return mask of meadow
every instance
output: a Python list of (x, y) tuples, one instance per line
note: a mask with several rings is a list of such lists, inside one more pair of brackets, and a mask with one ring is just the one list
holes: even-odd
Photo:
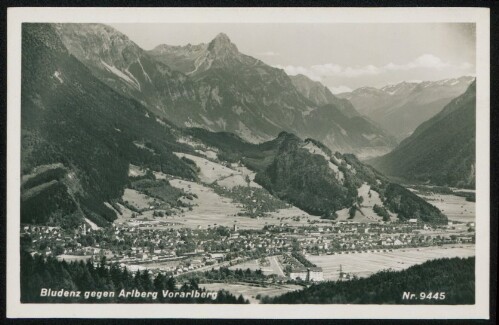
[(302, 289), (302, 287), (298, 285), (284, 284), (286, 285), (275, 285), (261, 286), (246, 284), (239, 284), (217, 283), (211, 283), (207, 284), (200, 284), (199, 286), (211, 291), (225, 290), (228, 291), (237, 297), (242, 294), (244, 298), (250, 301), (250, 303), (259, 303), (259, 301), (256, 297), (259, 295), (263, 297), (264, 296), (275, 297), (283, 294), (289, 292)]
[(316, 256), (307, 254), (306, 258), (310, 261), (323, 269), (325, 280), (337, 280), (339, 277), (340, 264), (344, 272), (361, 277), (366, 277), (372, 274), (385, 269), (400, 270), (405, 269), (413, 265), (420, 264), (426, 261), (440, 258), (463, 257), (475, 256), (475, 245), (449, 245), (450, 246), (416, 248), (396, 249), (392, 250), (394, 251), (341, 254)]

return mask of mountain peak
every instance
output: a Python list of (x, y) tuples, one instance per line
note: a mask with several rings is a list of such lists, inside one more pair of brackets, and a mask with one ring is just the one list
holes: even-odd
[(233, 44), (228, 36), (224, 33), (220, 33), (209, 43), (208, 48), (208, 50), (217, 54), (228, 53), (237, 54), (238, 50), (235, 44)]
[(222, 32), (218, 34), (217, 35), (214, 39), (215, 40), (217, 40), (230, 43), (231, 42), (230, 39), (225, 33)]

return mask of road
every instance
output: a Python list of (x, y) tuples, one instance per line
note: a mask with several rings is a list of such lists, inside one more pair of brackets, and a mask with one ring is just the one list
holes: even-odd
[(285, 277), (285, 275), (278, 261), (276, 256), (272, 256), (267, 259), (269, 259), (271, 268), (272, 268), (277, 275)]
[(177, 277), (186, 274), (196, 272), (201, 272), (208, 271), (212, 269), (218, 270), (219, 268), (223, 267), (227, 267), (229, 266), (231, 261), (227, 261), (217, 264), (210, 265), (204, 266), (200, 268), (191, 270), (178, 274), (174, 274), (173, 277)]

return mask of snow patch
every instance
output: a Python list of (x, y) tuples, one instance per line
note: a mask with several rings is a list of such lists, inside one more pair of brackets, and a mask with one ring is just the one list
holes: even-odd
[(204, 122), (208, 125), (214, 125), (214, 123), (206, 117), (204, 115), (200, 115)]
[(166, 125), (166, 123), (157, 117), (156, 118), (155, 120), (157, 120), (155, 121), (162, 125), (164, 125), (162, 126)]
[(218, 126), (224, 130), (226, 129), (226, 124), (227, 124), (225, 120), (226, 119), (220, 118), (215, 121)]
[(316, 110), (315, 108), (311, 107), (307, 107), (305, 111), (302, 111), (302, 116), (306, 116), (310, 115), (310, 113), (314, 111), (315, 110)]
[(376, 134), (366, 134), (362, 133), (362, 136), (368, 140), (372, 140), (376, 138), (377, 137)]
[(223, 98), (219, 96), (219, 91), (218, 87), (216, 87), (211, 90), (211, 98), (217, 102), (220, 106), (222, 99)]
[(132, 80), (133, 78), (134, 84), (138, 85), (137, 86), (139, 91), (140, 89), (141, 91), (141, 87), (140, 83), (128, 69), (127, 69), (123, 72), (127, 74)]
[(61, 72), (57, 71), (55, 71), (53, 75), (61, 84), (64, 83), (63, 79), (61, 77)]
[(146, 79), (147, 80), (151, 83), (152, 83), (152, 81), (148, 74), (147, 73), (144, 69), (143, 64), (142, 66), (141, 62), (139, 57), (138, 62)]
[(101, 60), (101, 64), (110, 72), (114, 74), (135, 88), (139, 90), (140, 90), (140, 86), (136, 79), (134, 77), (133, 79), (129, 76), (120, 70), (113, 66), (109, 65), (105, 62)]
[(233, 106), (232, 108), (233, 112), (237, 114), (237, 115), (241, 115), (244, 111), (241, 107), (236, 105), (237, 106)]

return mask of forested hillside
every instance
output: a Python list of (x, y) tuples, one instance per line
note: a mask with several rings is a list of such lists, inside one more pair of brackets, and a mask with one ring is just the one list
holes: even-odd
[[(196, 179), (195, 171), (186, 163), (175, 156), (172, 152), (186, 146), (176, 143), (169, 123), (160, 123), (139, 103), (123, 97), (95, 78), (87, 68), (67, 52), (51, 26), (44, 24), (27, 24), (23, 26), (22, 72), (22, 174), (35, 177), (37, 167), (59, 164), (65, 176), (46, 177), (45, 182), (58, 181), (47, 185), (37, 184), (36, 192), (28, 190), (29, 185), (22, 189), (22, 222), (29, 222), (35, 219), (48, 220), (59, 215), (73, 215), (74, 220), (80, 220), (85, 215), (99, 225), (103, 225), (115, 219), (115, 212), (105, 206), (104, 201), (120, 197), (128, 178), (128, 171), (130, 163), (188, 178)], [(44, 200), (46, 205), (39, 216), (34, 217), (31, 207)], [(49, 203), (55, 199), (54, 190), (69, 204)]]
[[(121, 268), (115, 263), (108, 268), (103, 263), (95, 267), (91, 261), (85, 262), (61, 262), (51, 257), (46, 259), (42, 256), (31, 257), (27, 252), (21, 252), (21, 303), (28, 303), (198, 303), (233, 304), (242, 304), (247, 302), (242, 296), (236, 297), (227, 291), (221, 290), (217, 292), (216, 299), (208, 298), (195, 298), (163, 297), (161, 290), (178, 291), (176, 279), (159, 274), (154, 277), (148, 270), (133, 272)], [(123, 289), (127, 291), (135, 290), (141, 292), (157, 292), (157, 299), (126, 297), (128, 298), (119, 297), (119, 293)], [(41, 288), (50, 289), (54, 292), (63, 291), (80, 291), (80, 295), (76, 297), (53, 296), (41, 296)], [(187, 292), (194, 290), (201, 292), (207, 291), (199, 287), (195, 280), (181, 284), (180, 291)], [(93, 291), (105, 292), (115, 292), (114, 297), (85, 297), (84, 293)]]
[(361, 204), (358, 191), (363, 184), (367, 184), (372, 192), (377, 194), (381, 197), (384, 207), (393, 213), (397, 214), (400, 220), (415, 218), (428, 222), (446, 223), (446, 217), (435, 207), (399, 185), (393, 184), (384, 176), (373, 168), (362, 163), (353, 155), (337, 153), (333, 154), (324, 144), (312, 139), (303, 140), (292, 134), (283, 132), (274, 140), (258, 144), (251, 144), (232, 134), (226, 133), (211, 133), (202, 129), (192, 129), (187, 131), (208, 145), (219, 148), (218, 158), (231, 162), (241, 161), (249, 168), (256, 172), (255, 180), (272, 194), (312, 214), (331, 219), (337, 219), (337, 211), (346, 208), (358, 209)]
[(370, 160), (369, 163), (387, 175), (395, 176), (413, 181), (426, 182), (436, 185), (473, 188), (475, 184), (475, 165), (476, 99), (476, 82), (473, 82), (464, 94), (454, 99), (435, 116), (419, 126), (410, 137), (404, 140), (400, 145), (387, 155)]

